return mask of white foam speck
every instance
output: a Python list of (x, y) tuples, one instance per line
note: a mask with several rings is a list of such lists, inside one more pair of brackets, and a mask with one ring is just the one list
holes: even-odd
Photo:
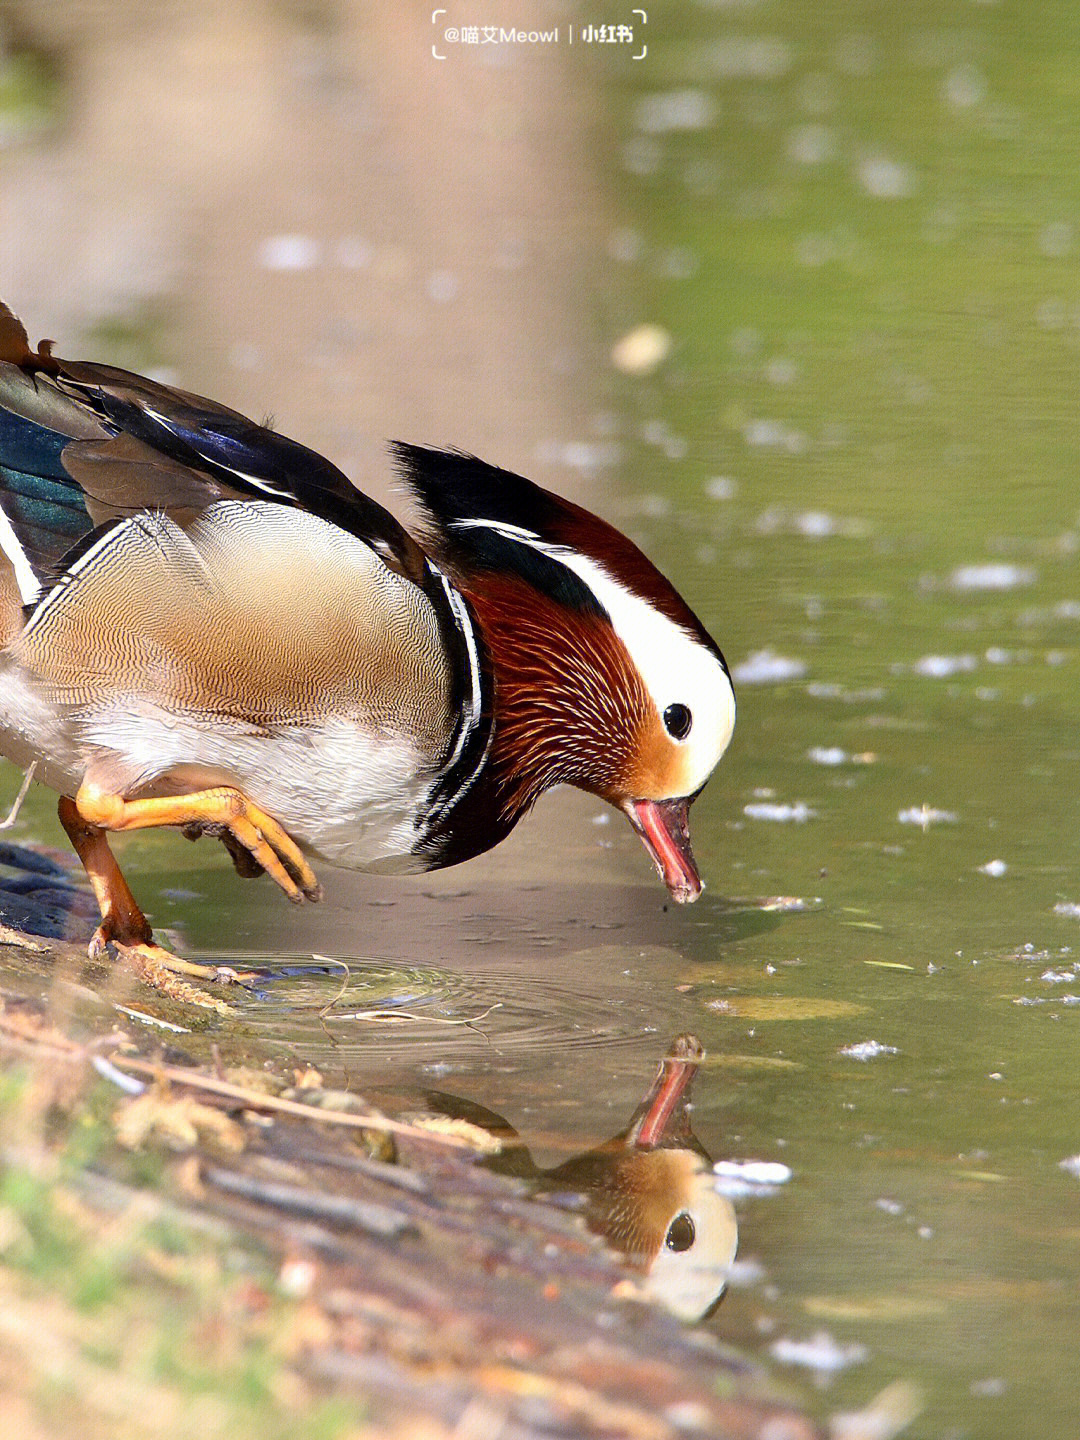
[(977, 658), (969, 653), (960, 655), (928, 655), (917, 660), (912, 667), (913, 673), (928, 678), (947, 678), (957, 674), (973, 671), (977, 666)]
[(792, 1177), (792, 1170), (782, 1163), (751, 1160), (723, 1160), (715, 1163), (713, 1169), (716, 1190), (730, 1199), (753, 1197), (762, 1198), (774, 1193), (778, 1187), (788, 1182)]
[(998, 859), (994, 859), (979, 867), (978, 868), (979, 872), (993, 878), (1000, 878), (1006, 874), (1008, 867), (1005, 861)]
[(865, 156), (857, 165), (857, 177), (864, 190), (874, 198), (893, 199), (903, 198), (912, 194), (916, 187), (916, 178), (914, 173), (906, 164), (881, 154)]
[(635, 127), (648, 134), (660, 134), (678, 131), (695, 131), (704, 129), (713, 123), (716, 116), (716, 105), (708, 93), (699, 89), (691, 88), (647, 95), (640, 100), (635, 111)]
[(898, 1047), (892, 1046), (874, 1040), (862, 1041), (841, 1048), (838, 1053), (843, 1056), (864, 1062), (886, 1055), (899, 1053)]
[(829, 126), (819, 123), (807, 123), (795, 127), (790, 133), (787, 140), (787, 152), (790, 158), (799, 164), (810, 166), (822, 164), (832, 159), (836, 152), (835, 138), (832, 130)]
[(1036, 571), (1031, 567), (1002, 562), (960, 566), (954, 570), (950, 578), (950, 586), (957, 591), (987, 591), (1006, 590), (1032, 584), (1037, 579)]
[(897, 820), (902, 824), (917, 825), (925, 831), (933, 824), (942, 823), (956, 823), (958, 817), (955, 812), (944, 811), (924, 804), (917, 807), (912, 807), (898, 812)]
[(806, 674), (807, 667), (804, 661), (779, 655), (767, 648), (753, 653), (734, 668), (732, 673), (735, 681), (740, 684), (756, 684), (777, 683), (800, 678)]
[(1080, 1153), (1062, 1160), (1058, 1167), (1080, 1180)]
[(817, 812), (801, 801), (793, 804), (786, 804), (762, 802), (749, 804), (744, 807), (743, 813), (750, 818), (778, 823), (804, 823), (811, 818), (816, 818)]
[(1072, 984), (1076, 982), (1077, 976), (1073, 970), (1056, 970), (1051, 968), (1044, 971), (1039, 978), (1043, 981), (1050, 984)]
[(1054, 905), (1054, 913), (1067, 918), (1080, 919), (1080, 904), (1073, 902), (1067, 902), (1063, 901)]
[(645, 249), (644, 240), (638, 232), (629, 228), (622, 228), (612, 233), (607, 240), (607, 252), (611, 258), (622, 263), (632, 263), (641, 259)]
[(1069, 253), (1073, 243), (1073, 227), (1069, 222), (1059, 221), (1046, 225), (1040, 232), (1038, 239), (1039, 249), (1045, 255), (1052, 258), (1060, 258)]
[(946, 76), (943, 87), (944, 97), (948, 104), (956, 109), (968, 109), (978, 104), (984, 99), (986, 92), (986, 81), (981, 71), (973, 65), (965, 64), (956, 67)]
[(799, 1341), (784, 1336), (774, 1342), (770, 1348), (773, 1357), (781, 1363), (801, 1366), (823, 1375), (835, 1374), (855, 1364), (862, 1363), (869, 1357), (867, 1347), (858, 1343), (840, 1344), (826, 1331), (820, 1330), (808, 1339)]
[(264, 269), (275, 271), (300, 271), (313, 268), (321, 262), (323, 252), (320, 242), (312, 237), (299, 234), (285, 234), (264, 238), (258, 249), (258, 262)]
[(722, 79), (751, 78), (766, 80), (779, 79), (789, 71), (793, 62), (793, 51), (787, 41), (777, 37), (730, 34), (725, 36), (703, 53), (702, 58), (716, 76)]
[(768, 361), (765, 367), (766, 378), (771, 385), (786, 386), (792, 384), (798, 377), (798, 366), (787, 357), (779, 356)]
[(788, 430), (782, 421), (769, 419), (756, 419), (748, 422), (744, 429), (744, 438), (747, 444), (753, 447), (783, 447), (786, 443)]
[(759, 1260), (752, 1258), (747, 1259), (738, 1259), (732, 1262), (727, 1271), (728, 1286), (735, 1289), (747, 1289), (760, 1284), (764, 1281), (766, 1274), (765, 1268)]
[(707, 496), (712, 499), (723, 501), (732, 499), (737, 492), (737, 482), (729, 476), (717, 476), (707, 481), (704, 488)]
[(807, 752), (807, 758), (816, 764), (833, 767), (845, 764), (849, 758), (848, 752), (840, 747), (823, 747), (818, 746), (810, 748)]
[(806, 511), (797, 516), (795, 522), (796, 529), (803, 535), (812, 538), (824, 538), (835, 533), (837, 526), (834, 518), (825, 512), (813, 511)]

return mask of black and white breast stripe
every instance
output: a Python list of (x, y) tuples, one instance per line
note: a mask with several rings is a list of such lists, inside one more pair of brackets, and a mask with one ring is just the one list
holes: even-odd
[(490, 748), (493, 728), (492, 681), (482, 643), (465, 599), (438, 568), (429, 562), (429, 569), (439, 584), (443, 605), (436, 604), (443, 630), (443, 637), (455, 666), (453, 697), (458, 717), (444, 763), (428, 795), (424, 815), (420, 817), (420, 832), (413, 850), (419, 854), (430, 848), (432, 838), (442, 827), (449, 812), (468, 794), (484, 767)]

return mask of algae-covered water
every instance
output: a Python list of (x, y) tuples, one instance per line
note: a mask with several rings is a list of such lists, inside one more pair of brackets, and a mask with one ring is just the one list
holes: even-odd
[[(912, 1437), (1073, 1437), (1080, 1422), (1073, 1351), (1080, 1320), (1080, 859), (1075, 798), (1080, 778), (1080, 416), (1080, 28), (1069, 4), (762, 4), (670, 4), (649, 15), (647, 62), (575, 52), (569, 75), (598, 96), (592, 163), (605, 214), (594, 258), (600, 276), (582, 323), (610, 346), (646, 323), (663, 331), (651, 366), (607, 364), (575, 442), (615, 462), (587, 498), (632, 534), (673, 578), (722, 644), (735, 674), (739, 711), (734, 744), (693, 813), (696, 852), (709, 888), (695, 908), (671, 909), (623, 822), (584, 797), (554, 795), (500, 852), (440, 878), (377, 882), (329, 875), (326, 904), (294, 913), (265, 884), (243, 885), (211, 848), (153, 834), (120, 847), (134, 891), (192, 955), (332, 955), (354, 964), (338, 1012), (381, 1011), (384, 1018), (319, 1019), (338, 980), (276, 981), (243, 1009), (270, 1053), (308, 1059), (365, 1087), (455, 1091), (506, 1115), (548, 1164), (621, 1128), (673, 1033), (693, 1030), (710, 1052), (696, 1089), (695, 1131), (713, 1156), (784, 1162), (792, 1177), (772, 1195), (740, 1201), (741, 1267), (710, 1328), (768, 1360), (821, 1416), (860, 1405), (895, 1378), (916, 1381), (925, 1403)], [(55, 839), (48, 798), (30, 800), (17, 834)]]

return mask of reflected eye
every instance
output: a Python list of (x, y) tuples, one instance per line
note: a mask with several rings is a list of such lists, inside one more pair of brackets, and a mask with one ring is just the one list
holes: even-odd
[(685, 1252), (694, 1244), (696, 1233), (693, 1220), (688, 1213), (682, 1212), (674, 1219), (667, 1232), (665, 1243), (668, 1249), (677, 1253)]
[(668, 706), (665, 710), (663, 716), (664, 725), (670, 735), (677, 740), (684, 740), (689, 733), (692, 725), (692, 716), (688, 706), (677, 702)]

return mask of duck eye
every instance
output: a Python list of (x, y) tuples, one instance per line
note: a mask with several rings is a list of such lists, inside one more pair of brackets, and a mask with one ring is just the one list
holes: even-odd
[(667, 1231), (665, 1242), (667, 1248), (673, 1252), (680, 1253), (685, 1252), (694, 1244), (696, 1233), (693, 1220), (687, 1212), (681, 1212), (673, 1221)]
[(692, 716), (688, 706), (677, 702), (668, 706), (665, 710), (663, 716), (664, 725), (670, 735), (677, 740), (684, 740), (689, 733), (692, 725)]

